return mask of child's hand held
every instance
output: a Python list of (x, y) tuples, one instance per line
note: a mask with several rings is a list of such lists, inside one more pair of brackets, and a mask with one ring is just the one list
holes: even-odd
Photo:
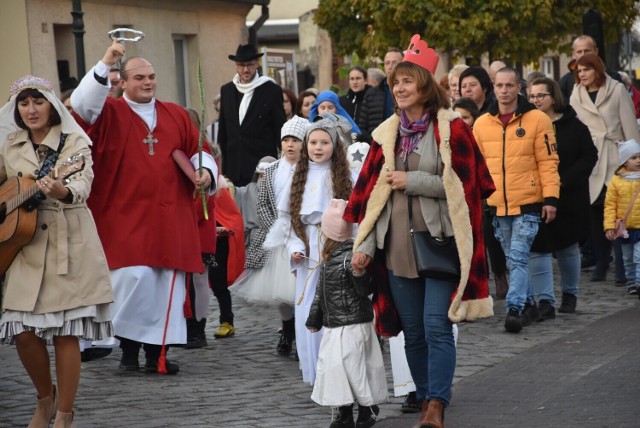
[(609, 240), (613, 241), (615, 238), (615, 231), (612, 229), (607, 229), (605, 232), (606, 238)]

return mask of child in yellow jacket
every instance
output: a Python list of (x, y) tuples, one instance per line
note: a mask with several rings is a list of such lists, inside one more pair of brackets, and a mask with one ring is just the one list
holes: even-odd
[[(615, 232), (616, 219), (623, 219), (629, 209), (625, 223), (628, 233), (628, 237), (621, 237), (621, 241), (626, 274), (628, 281), (627, 290), (629, 295), (638, 295), (640, 291), (640, 198), (636, 198), (640, 190), (640, 144), (633, 139), (620, 144), (618, 148), (620, 161), (619, 166), (607, 189), (604, 212), (604, 229), (608, 240), (616, 239)], [(630, 203), (633, 205), (629, 211)]]

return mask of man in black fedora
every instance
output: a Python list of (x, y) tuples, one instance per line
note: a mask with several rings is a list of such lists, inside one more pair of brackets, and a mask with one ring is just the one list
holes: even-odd
[(218, 140), (223, 157), (222, 168), (223, 174), (237, 186), (246, 186), (251, 180), (258, 162), (262, 157), (271, 156), (277, 158), (280, 139), (280, 130), (286, 119), (283, 104), (282, 89), (270, 78), (258, 75), (259, 59), (263, 54), (258, 52), (252, 44), (238, 45), (236, 54), (227, 57), (236, 63), (236, 74), (231, 81), (221, 87), (221, 104), (219, 122)]

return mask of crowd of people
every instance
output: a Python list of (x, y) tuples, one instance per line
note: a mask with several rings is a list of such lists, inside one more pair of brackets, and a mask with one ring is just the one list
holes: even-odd
[[(114, 41), (73, 91), (58, 99), (48, 80), (26, 75), (11, 85), (9, 102), (0, 110), (0, 174), (8, 201), (0, 214), (24, 234), (2, 244), (10, 259), (4, 267), (0, 343), (13, 344), (36, 391), (36, 407), (29, 428), (73, 427), (75, 399), (80, 379), (80, 362), (107, 356), (115, 345), (121, 349), (120, 371), (177, 374), (180, 365), (166, 357), (171, 346), (197, 349), (208, 345), (206, 326), (211, 288), (221, 315), (213, 337), (224, 339), (235, 335), (232, 297), (275, 308), (281, 321), (276, 353), (296, 361), (316, 403), (334, 408), (330, 428), (372, 427), (388, 394), (381, 339), (389, 337), (394, 380), (402, 378), (403, 411), (420, 413), (416, 427), (443, 427), (456, 365), (457, 323), (494, 316), (494, 300), (505, 300), (504, 330), (513, 334), (534, 323), (577, 311), (581, 269), (593, 264), (592, 281), (604, 281), (613, 260), (616, 285), (626, 286), (628, 295), (640, 294), (640, 133), (640, 94), (626, 74), (607, 71), (592, 37), (581, 35), (573, 42), (574, 69), (558, 82), (536, 71), (523, 80), (517, 70), (498, 60), (487, 68), (457, 64), (437, 82), (438, 55), (416, 34), (405, 51), (390, 47), (380, 68), (350, 67), (345, 95), (309, 88), (297, 94), (258, 73), (262, 53), (248, 43), (229, 56), (237, 72), (214, 99), (218, 120), (205, 128), (196, 112), (155, 98), (157, 75), (150, 60), (126, 56), (124, 46)], [(560, 277), (561, 303), (555, 300), (552, 259), (556, 258)], [(56, 384), (52, 377), (47, 344), (55, 347)]]

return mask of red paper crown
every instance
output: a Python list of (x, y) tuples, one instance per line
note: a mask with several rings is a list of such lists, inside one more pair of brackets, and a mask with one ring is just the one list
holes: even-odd
[(434, 49), (428, 47), (427, 41), (420, 40), (420, 34), (415, 34), (411, 39), (410, 44), (405, 53), (403, 61), (411, 62), (429, 71), (433, 74), (438, 66), (439, 58)]

